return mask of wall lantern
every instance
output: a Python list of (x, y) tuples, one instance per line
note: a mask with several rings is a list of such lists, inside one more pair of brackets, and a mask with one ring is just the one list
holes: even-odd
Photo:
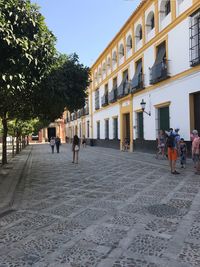
[(149, 110), (149, 113), (145, 111), (146, 103), (146, 101), (145, 103), (143, 98), (141, 103), (140, 103), (142, 110), (142, 112), (146, 113), (147, 115), (151, 116), (151, 112)]

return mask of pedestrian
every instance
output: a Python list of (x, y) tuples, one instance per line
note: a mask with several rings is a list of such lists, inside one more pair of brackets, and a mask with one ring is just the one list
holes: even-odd
[(55, 139), (56, 138), (52, 137), (50, 139), (50, 144), (52, 151), (52, 155), (54, 153)]
[(156, 154), (156, 158), (158, 159), (160, 154), (161, 154), (163, 160), (165, 157), (165, 146), (166, 142), (165, 138), (165, 134), (163, 130), (160, 130), (158, 135), (158, 139), (156, 140), (158, 140), (158, 144), (157, 146), (158, 150)]
[(82, 144), (83, 148), (86, 148), (86, 140), (85, 135), (83, 135)]
[(55, 142), (57, 153), (59, 153), (60, 145), (61, 145), (61, 141), (59, 137), (57, 136), (55, 140)]
[(171, 128), (170, 127), (169, 132), (165, 132), (168, 134), (167, 138), (167, 142), (166, 142), (168, 150), (168, 155), (169, 163), (172, 175), (173, 174), (178, 174), (180, 173), (176, 171), (176, 163), (178, 155), (178, 146), (177, 142), (178, 138), (176, 140), (176, 132), (173, 132), (173, 128)]
[(192, 143), (192, 156), (195, 166), (194, 165), (195, 169), (196, 167), (195, 174), (200, 175), (200, 138), (198, 134), (198, 131), (197, 130), (193, 130), (193, 133), (194, 137)]
[(181, 168), (185, 168), (186, 164), (186, 163), (187, 147), (185, 142), (183, 137), (182, 139), (181, 137), (180, 142), (179, 148), (180, 150), (180, 158)]
[(76, 135), (75, 134), (73, 140), (72, 145), (73, 159), (72, 163), (74, 163), (78, 164), (78, 155), (80, 147), (80, 144), (79, 137)]

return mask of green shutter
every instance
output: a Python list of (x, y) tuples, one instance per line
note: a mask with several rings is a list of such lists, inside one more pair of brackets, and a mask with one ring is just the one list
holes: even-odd
[(169, 107), (162, 107), (164, 108), (160, 108), (159, 111), (159, 123), (160, 127), (159, 128), (163, 130), (169, 130), (170, 127), (169, 122)]

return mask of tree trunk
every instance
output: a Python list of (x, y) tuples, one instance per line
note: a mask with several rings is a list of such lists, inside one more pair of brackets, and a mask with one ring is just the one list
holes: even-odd
[(19, 143), (19, 132), (17, 132), (16, 135), (16, 154), (19, 154), (20, 150)]
[(12, 135), (12, 156), (13, 158), (15, 153), (14, 146), (14, 137)]
[(29, 145), (29, 136), (27, 134), (27, 140), (26, 138), (27, 143), (25, 144)]
[(2, 151), (2, 165), (7, 164), (7, 131), (8, 133), (7, 119), (5, 116), (2, 120), (3, 130), (3, 136)]

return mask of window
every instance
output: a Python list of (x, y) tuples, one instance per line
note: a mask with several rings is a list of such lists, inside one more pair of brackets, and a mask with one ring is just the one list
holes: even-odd
[(89, 130), (90, 124), (88, 120), (87, 122), (87, 138), (91, 137), (90, 136), (90, 128)]
[(139, 24), (136, 29), (135, 37), (136, 41), (136, 46), (142, 39), (142, 26), (143, 25)]
[(108, 84), (106, 84), (105, 87), (104, 91), (104, 95), (102, 97), (101, 101), (101, 105), (104, 106), (108, 105)]
[(113, 139), (118, 139), (118, 117), (114, 118), (113, 119)]
[(110, 56), (107, 60), (107, 67), (110, 68), (111, 64)]
[(163, 80), (169, 78), (168, 67), (168, 62), (166, 59), (166, 42), (162, 42), (157, 48), (157, 54), (156, 59), (153, 66), (150, 69), (150, 84), (154, 84)]
[(114, 103), (117, 99), (117, 77), (113, 79), (113, 87), (110, 93), (109, 94), (108, 98), (110, 99), (108, 99), (109, 103)]
[(104, 61), (103, 66), (103, 70), (102, 71), (104, 75), (106, 72), (106, 63)]
[(155, 21), (154, 14), (153, 15), (151, 18), (150, 22), (150, 26), (151, 30), (154, 29), (155, 25)]
[(112, 60), (114, 65), (117, 61), (117, 54), (115, 50), (113, 53)]
[(168, 0), (167, 2), (166, 0), (165, 9), (165, 16), (167, 16), (171, 11), (171, 5), (170, 0)]
[(127, 39), (126, 47), (127, 45), (127, 51), (130, 51), (132, 48), (132, 38), (130, 34)]
[(121, 59), (124, 55), (124, 47), (122, 43), (119, 48), (119, 58)]
[(109, 139), (109, 119), (106, 119), (105, 122), (105, 139)]
[(148, 14), (146, 22), (146, 28), (147, 34), (151, 32), (155, 27), (155, 25), (154, 12), (152, 11)]
[(200, 10), (197, 11), (191, 15), (190, 26), (190, 65), (193, 66), (200, 64)]
[(127, 70), (123, 72), (123, 78), (121, 83), (117, 89), (117, 94), (118, 98), (124, 97), (123, 96), (128, 94), (130, 92), (125, 91), (127, 80), (128, 82), (128, 70)]
[(98, 88), (95, 92), (95, 110), (98, 110), (99, 108), (99, 90)]
[(98, 121), (97, 124), (97, 139), (100, 139), (100, 121)]
[(142, 89), (143, 87), (143, 76), (142, 63), (142, 59), (141, 59), (137, 61), (135, 65), (136, 67), (135, 73), (133, 78), (131, 82), (131, 86), (132, 90), (138, 89)]

